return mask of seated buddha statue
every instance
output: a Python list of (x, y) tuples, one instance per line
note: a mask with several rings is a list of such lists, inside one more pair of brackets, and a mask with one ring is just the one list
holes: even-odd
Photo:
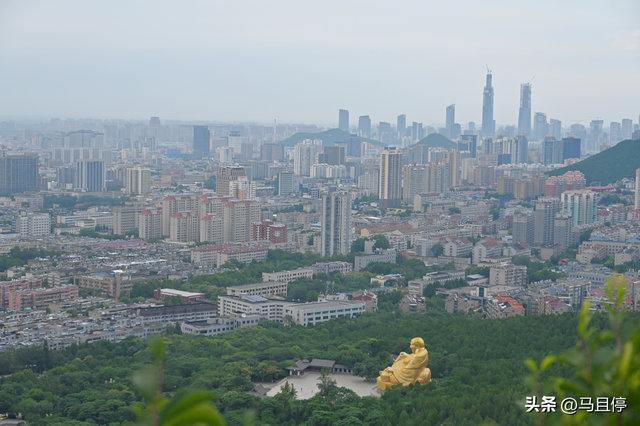
[(422, 385), (424, 385), (431, 381), (431, 373), (430, 369), (426, 367), (428, 362), (428, 352), (425, 347), (423, 339), (418, 337), (411, 340), (411, 346), (412, 354), (408, 354), (404, 352), (400, 353), (393, 365), (380, 372), (380, 375), (377, 380), (377, 388), (384, 391), (387, 387), (399, 384), (406, 386), (418, 382)]

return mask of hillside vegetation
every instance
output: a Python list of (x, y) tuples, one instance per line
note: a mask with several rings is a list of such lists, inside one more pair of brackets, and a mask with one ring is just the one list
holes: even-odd
[(457, 144), (446, 137), (442, 135), (436, 133), (432, 133), (427, 136), (419, 141), (411, 147), (418, 145), (426, 145), (430, 147), (440, 147), (448, 150), (451, 149), (457, 149)]
[(588, 185), (592, 182), (599, 182), (603, 185), (613, 183), (627, 176), (635, 176), (636, 169), (640, 167), (640, 140), (625, 140), (610, 148), (575, 164), (555, 170), (551, 172), (546, 173), (551, 176), (558, 176), (570, 171), (579, 171), (584, 173)]
[[(333, 146), (337, 142), (346, 142), (351, 137), (351, 133), (338, 129), (331, 129), (318, 133), (309, 133), (299, 132), (278, 143), (285, 146), (293, 146), (307, 139), (315, 140), (316, 139), (322, 139), (323, 143), (323, 146)], [(387, 146), (381, 142), (367, 138), (360, 137), (361, 141), (370, 143), (376, 146)]]

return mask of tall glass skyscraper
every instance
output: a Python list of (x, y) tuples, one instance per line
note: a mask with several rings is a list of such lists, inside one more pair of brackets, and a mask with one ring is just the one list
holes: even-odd
[(341, 130), (348, 132), (349, 130), (349, 111), (347, 110), (340, 109), (339, 112), (339, 121), (338, 128)]
[(482, 124), (482, 136), (494, 137), (495, 132), (494, 111), (494, 90), (492, 86), (492, 74), (488, 71), (486, 78), (486, 84), (484, 88), (483, 95)]
[(527, 138), (531, 138), (531, 119), (532, 115), (531, 108), (531, 86), (529, 83), (521, 84), (520, 108), (519, 111), (518, 129), (518, 133), (524, 134)]
[(193, 133), (193, 148), (194, 152), (198, 152), (207, 157), (210, 153), (210, 132), (207, 126), (194, 126)]

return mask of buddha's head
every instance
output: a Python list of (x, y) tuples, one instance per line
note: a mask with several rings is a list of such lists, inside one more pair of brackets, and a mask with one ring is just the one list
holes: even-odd
[(413, 353), (415, 353), (420, 349), (424, 349), (425, 346), (423, 338), (418, 337), (411, 339), (411, 343), (410, 346)]

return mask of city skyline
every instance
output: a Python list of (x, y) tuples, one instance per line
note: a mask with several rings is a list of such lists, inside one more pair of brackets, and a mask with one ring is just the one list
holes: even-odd
[[(517, 124), (520, 85), (533, 78), (532, 113), (541, 111), (568, 124), (598, 115), (607, 123), (624, 117), (637, 118), (636, 102), (640, 89), (629, 83), (638, 79), (640, 35), (637, 20), (640, 6), (628, 0), (604, 5), (588, 2), (552, 3), (554, 14), (544, 13), (545, 3), (525, 11), (529, 22), (545, 21), (545, 32), (538, 25), (522, 26), (522, 7), (501, 1), (491, 1), (491, 25), (479, 18), (488, 6), (474, 4), (429, 6), (413, 2), (402, 2), (390, 11), (373, 2), (367, 10), (352, 4), (343, 7), (331, 2), (312, 11), (290, 2), (234, 4), (193, 3), (193, 10), (175, 5), (142, 2), (130, 5), (130, 14), (118, 14), (117, 2), (103, 3), (67, 2), (62, 5), (43, 2), (33, 7), (10, 1), (3, 3), (0, 30), (0, 57), (6, 65), (0, 69), (0, 78), (9, 81), (0, 117), (31, 117), (143, 119), (157, 115), (164, 119), (255, 122), (316, 123), (337, 128), (335, 109), (349, 109), (352, 119), (369, 114), (373, 123), (394, 121), (399, 114), (406, 114), (409, 121), (430, 124), (445, 123), (445, 106), (456, 103), (458, 123), (482, 122), (482, 92), (486, 77), (485, 64), (492, 70), (495, 124)], [(331, 17), (336, 27), (327, 32), (323, 22)], [(409, 51), (415, 59), (411, 67), (404, 66)], [(378, 56), (386, 58), (372, 67), (366, 65)], [(329, 63), (347, 63), (353, 66), (324, 66)], [(445, 18), (425, 21), (432, 13)], [(565, 20), (567, 14), (581, 19)], [(197, 60), (198, 66), (184, 66)]]

